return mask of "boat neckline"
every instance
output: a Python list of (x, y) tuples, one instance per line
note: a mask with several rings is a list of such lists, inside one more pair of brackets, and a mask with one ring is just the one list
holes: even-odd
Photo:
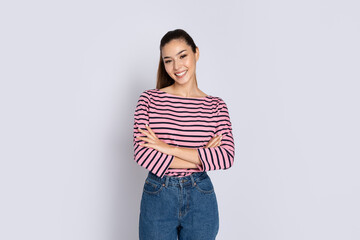
[(187, 99), (205, 99), (210, 97), (210, 95), (207, 95), (203, 97), (187, 97), (176, 95), (160, 90), (156, 88), (154, 89), (159, 92), (170, 96), (182, 98)]

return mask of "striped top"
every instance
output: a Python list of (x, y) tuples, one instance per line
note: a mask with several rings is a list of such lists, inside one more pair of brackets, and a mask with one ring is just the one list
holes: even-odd
[[(212, 170), (227, 169), (231, 167), (234, 161), (235, 147), (232, 132), (232, 128), (227, 106), (221, 98), (208, 95), (200, 98), (191, 98), (174, 95), (162, 91), (158, 89), (150, 89), (142, 92), (138, 100), (134, 115), (134, 159), (137, 164), (150, 171), (161, 178), (165, 175), (172, 176), (187, 176), (195, 172), (208, 171)], [(188, 169), (179, 169), (169, 168), (174, 156), (165, 154), (157, 150), (139, 145), (139, 143), (144, 143), (144, 141), (136, 138), (138, 136), (144, 136), (137, 128), (147, 130), (145, 124), (148, 124), (159, 139), (170, 145), (197, 149), (202, 165), (198, 165), (198, 168)], [(221, 146), (207, 148), (205, 147), (213, 136), (222, 134)]]

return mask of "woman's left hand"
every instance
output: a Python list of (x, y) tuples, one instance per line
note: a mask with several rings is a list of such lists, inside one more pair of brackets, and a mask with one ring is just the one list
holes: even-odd
[(146, 142), (139, 145), (155, 149), (165, 154), (171, 155), (171, 150), (172, 146), (171, 146), (159, 139), (157, 137), (150, 127), (147, 124), (146, 127), (148, 131), (143, 130), (140, 128), (137, 129), (142, 133), (148, 137), (141, 137), (139, 136), (135, 137)]

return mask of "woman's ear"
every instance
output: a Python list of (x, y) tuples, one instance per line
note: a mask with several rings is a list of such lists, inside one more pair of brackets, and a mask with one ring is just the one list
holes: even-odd
[(199, 49), (197, 46), (196, 49), (195, 56), (197, 62), (199, 58)]

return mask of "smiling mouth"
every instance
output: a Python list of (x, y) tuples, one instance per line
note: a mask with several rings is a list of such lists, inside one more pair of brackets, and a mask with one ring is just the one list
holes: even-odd
[(181, 77), (185, 75), (187, 71), (187, 70), (184, 71), (179, 73), (175, 73), (176, 76)]

